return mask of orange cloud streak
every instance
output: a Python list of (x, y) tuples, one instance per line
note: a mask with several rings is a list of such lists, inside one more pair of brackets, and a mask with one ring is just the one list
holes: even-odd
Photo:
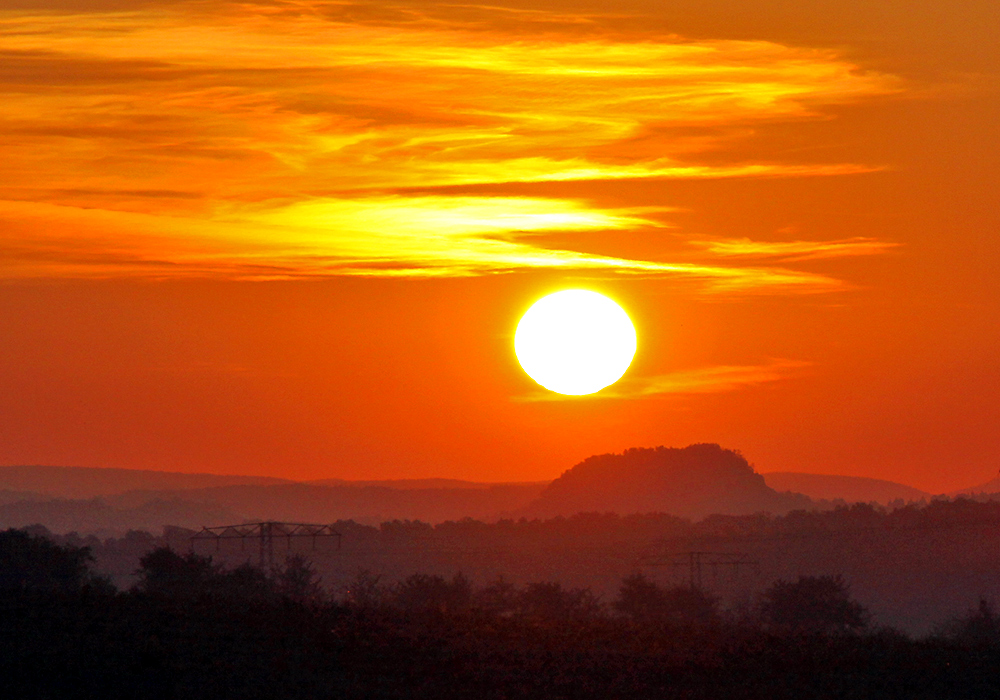
[(414, 197), (389, 196), (373, 198), (313, 200), (280, 207), (239, 208), (218, 212), (211, 220), (21, 202), (0, 203), (0, 276), (11, 278), (34, 276), (106, 277), (121, 274), (161, 277), (189, 275), (251, 279), (282, 279), (338, 275), (391, 276), (466, 276), (524, 269), (555, 268), (613, 272), (636, 275), (666, 275), (699, 282), (714, 292), (754, 290), (820, 292), (842, 288), (842, 282), (821, 275), (778, 268), (736, 267), (688, 263), (665, 263), (585, 254), (570, 250), (546, 249), (516, 239), (522, 234), (566, 230), (604, 230), (654, 224), (629, 211), (596, 210), (568, 199), (424, 196)]
[[(521, 236), (524, 232), (610, 230), (657, 224), (635, 214), (603, 210), (575, 200), (406, 196), (406, 189), (492, 183), (639, 178), (699, 178), (851, 174), (874, 168), (852, 163), (789, 164), (756, 162), (699, 164), (691, 158), (732, 138), (734, 124), (817, 117), (823, 108), (901, 90), (895, 77), (860, 70), (833, 51), (790, 47), (763, 41), (656, 41), (546, 33), (528, 36), (437, 19), (369, 22), (330, 19), (327, 4), (277, 3), (207, 12), (203, 6), (88, 13), (11, 11), (0, 13), (1, 179), (4, 261), (0, 275), (220, 275), (238, 277), (278, 277), (329, 274), (413, 275), (478, 274), (546, 266), (698, 278), (714, 289), (836, 289), (838, 281), (789, 270), (657, 262), (545, 249)], [(676, 136), (676, 129), (702, 129), (706, 135), (693, 140)], [(709, 246), (722, 259), (734, 254)]]
[(880, 254), (897, 247), (898, 243), (881, 241), (865, 237), (854, 238), (831, 241), (787, 241), (783, 242), (755, 241), (748, 239), (725, 239), (710, 241), (690, 241), (692, 245), (700, 247), (717, 256), (752, 258), (780, 258), (788, 260), (800, 260)]
[[(775, 359), (766, 364), (756, 365), (724, 365), (687, 370), (661, 375), (646, 377), (627, 377), (611, 387), (600, 392), (597, 396), (607, 398), (638, 398), (659, 396), (729, 392), (756, 385), (787, 379), (795, 376), (813, 364), (809, 362), (785, 359)], [(536, 394), (516, 399), (523, 401), (548, 401), (577, 400), (581, 398), (540, 391)]]

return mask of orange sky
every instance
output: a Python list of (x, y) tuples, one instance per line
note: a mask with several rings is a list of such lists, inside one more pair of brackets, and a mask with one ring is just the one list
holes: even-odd
[[(1000, 11), (995, 3), (726, 1), (504, 2), (485, 5), (417, 2), (13, 0), (0, 17), (0, 461), (345, 478), (432, 476), (493, 480), (549, 479), (591, 453), (711, 440), (743, 451), (760, 469), (841, 473), (899, 480), (934, 492), (968, 486), (996, 475), (1000, 404), (998, 353), (998, 87)], [(636, 360), (622, 381), (594, 397), (562, 399), (539, 388), (516, 366), (511, 337), (520, 314), (543, 293), (570, 286), (604, 291), (627, 308), (640, 334)]]

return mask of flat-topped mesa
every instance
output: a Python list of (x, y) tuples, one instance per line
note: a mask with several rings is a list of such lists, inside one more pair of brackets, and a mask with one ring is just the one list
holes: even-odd
[(683, 448), (631, 448), (620, 454), (608, 454), (593, 456), (576, 465), (550, 484), (526, 510), (526, 515), (540, 517), (567, 516), (582, 512), (616, 512), (620, 514), (663, 512), (685, 517), (698, 518), (711, 514), (746, 514), (758, 512), (783, 513), (793, 509), (810, 507), (811, 502), (807, 497), (796, 494), (779, 493), (767, 486), (764, 480), (739, 452), (722, 448), (715, 444), (696, 444)]

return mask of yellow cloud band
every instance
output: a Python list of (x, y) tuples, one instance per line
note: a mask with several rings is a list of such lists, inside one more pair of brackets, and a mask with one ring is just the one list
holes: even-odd
[[(613, 230), (657, 225), (633, 212), (609, 211), (564, 198), (427, 196), (438, 187), (585, 180), (843, 175), (870, 171), (874, 167), (854, 163), (698, 162), (698, 154), (725, 146), (749, 123), (817, 117), (824, 107), (899, 91), (897, 78), (860, 69), (830, 50), (791, 47), (767, 41), (692, 41), (546, 33), (525, 34), (496, 26), (422, 16), (413, 7), (395, 20), (330, 20), (331, 5), (301, 2), (214, 6), (200, 4), (119, 12), (0, 11), (0, 150), (0, 199), (6, 199), (3, 275), (224, 275), (255, 278), (324, 275), (461, 275), (556, 267), (703, 279), (714, 290), (793, 289), (818, 292), (844, 286), (824, 276), (784, 270), (638, 260), (544, 248), (525, 233)], [(398, 16), (395, 6), (368, 3), (363, 9)], [(717, 245), (707, 250), (722, 260), (733, 255)], [(474, 8), (478, 20), (501, 9)], [(553, 26), (566, 27), (566, 16), (552, 16)]]

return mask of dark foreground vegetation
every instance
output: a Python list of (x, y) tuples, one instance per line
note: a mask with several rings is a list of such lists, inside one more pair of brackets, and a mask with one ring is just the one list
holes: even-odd
[[(331, 525), (343, 535), (342, 548), (329, 541), (313, 545), (307, 540), (276, 544), (279, 559), (288, 552), (308, 555), (328, 589), (341, 593), (361, 569), (381, 574), (381, 583), (396, 583), (417, 572), (450, 578), (459, 571), (480, 585), (501, 576), (520, 585), (533, 581), (559, 581), (566, 587), (587, 589), (606, 602), (616, 597), (621, 581), (635, 571), (638, 561), (653, 548), (673, 552), (699, 551), (741, 553), (754, 566), (705, 572), (705, 584), (731, 609), (747, 598), (754, 599), (776, 580), (795, 580), (801, 575), (841, 575), (851, 583), (853, 595), (869, 609), (876, 624), (892, 626), (915, 636), (927, 636), (937, 622), (962, 615), (982, 597), (1000, 601), (1000, 501), (982, 502), (966, 498), (886, 508), (861, 503), (823, 512), (795, 511), (786, 515), (713, 516), (694, 522), (663, 513), (620, 516), (612, 513), (581, 513), (568, 518), (502, 520), (491, 524), (468, 519), (432, 524), (415, 521), (388, 521), (376, 527), (340, 520)], [(91, 534), (56, 534), (37, 524), (25, 529), (66, 546), (90, 548), (96, 568), (122, 590), (134, 587), (141, 557), (162, 545), (186, 552), (196, 531), (166, 526), (161, 535), (132, 530), (122, 537), (101, 539)], [(232, 568), (248, 560), (259, 561), (257, 546), (233, 540), (219, 543), (196, 542), (196, 551)], [(691, 580), (687, 569), (644, 569), (664, 582), (682, 583)]]
[(236, 698), (536, 698), (577, 700), (627, 698), (985, 698), (1000, 697), (1000, 621), (986, 601), (965, 617), (945, 623), (936, 634), (918, 641), (891, 630), (871, 629), (866, 611), (851, 598), (847, 583), (834, 575), (775, 582), (752, 607), (724, 611), (710, 594), (687, 588), (664, 588), (637, 573), (625, 579), (613, 601), (601, 601), (585, 589), (568, 589), (550, 582), (514, 586), (501, 579), (477, 587), (460, 575), (449, 578), (417, 574), (389, 587), (364, 571), (336, 598), (323, 589), (308, 561), (296, 556), (268, 574), (248, 565), (224, 570), (205, 557), (155, 548), (141, 559), (138, 585), (123, 593), (89, 571), (87, 549), (59, 545), (17, 530), (0, 532), (0, 674), (5, 698), (174, 698), (186, 700)]

